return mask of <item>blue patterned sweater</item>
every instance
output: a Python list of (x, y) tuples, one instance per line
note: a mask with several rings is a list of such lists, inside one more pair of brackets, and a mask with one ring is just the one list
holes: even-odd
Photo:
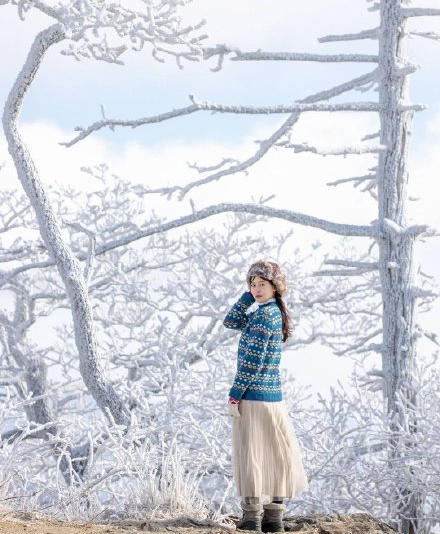
[(281, 356), (282, 336), (282, 319), (280, 310), (276, 302), (270, 302), (260, 305), (256, 311), (246, 315), (247, 310), (255, 301), (250, 292), (245, 292), (235, 304), (226, 316), (223, 323), (226, 328), (242, 330), (238, 348), (237, 372), (229, 396), (238, 399), (278, 402), (282, 400), (281, 384), (279, 369)]

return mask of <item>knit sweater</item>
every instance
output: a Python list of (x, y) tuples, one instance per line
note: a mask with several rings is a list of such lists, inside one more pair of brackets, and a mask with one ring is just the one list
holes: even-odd
[(229, 396), (236, 399), (253, 400), (275, 402), (282, 401), (282, 396), (279, 368), (281, 356), (282, 334), (282, 319), (280, 310), (276, 302), (268, 302), (260, 305), (256, 311), (246, 315), (247, 310), (255, 300), (249, 292), (245, 292), (235, 304), (226, 316), (223, 323), (226, 328), (242, 330), (238, 348), (237, 372)]

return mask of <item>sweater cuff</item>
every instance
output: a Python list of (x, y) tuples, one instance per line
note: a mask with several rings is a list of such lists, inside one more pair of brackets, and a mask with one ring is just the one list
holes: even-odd
[(247, 291), (243, 293), (239, 300), (248, 307), (254, 303), (255, 301), (254, 297), (252, 295), (249, 291)]
[(229, 397), (239, 400), (241, 399), (244, 393), (245, 392), (241, 390), (234, 387), (234, 386), (230, 389), (229, 393)]

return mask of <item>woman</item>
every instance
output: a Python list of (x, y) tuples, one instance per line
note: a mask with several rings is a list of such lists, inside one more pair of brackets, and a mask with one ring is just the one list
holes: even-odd
[[(284, 525), (282, 520), (285, 507), (282, 499), (295, 497), (308, 487), (296, 439), (283, 403), (279, 370), (282, 343), (291, 335), (291, 321), (282, 297), (286, 290), (286, 276), (275, 262), (259, 260), (251, 266), (247, 274), (247, 283), (250, 291), (244, 293), (224, 318), (224, 327), (242, 331), (238, 348), (238, 359), (236, 376), (229, 394), (228, 412), (233, 416), (233, 448), (232, 459), (235, 483), (240, 497), (243, 517), (236, 527), (243, 530), (262, 530), (266, 532), (284, 532)], [(247, 310), (256, 301), (259, 309), (247, 315)]]

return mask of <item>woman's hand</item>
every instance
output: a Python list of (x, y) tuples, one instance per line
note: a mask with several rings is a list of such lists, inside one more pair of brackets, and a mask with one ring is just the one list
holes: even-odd
[(235, 417), (240, 417), (239, 408), (240, 400), (235, 398), (229, 397), (228, 402), (228, 412), (230, 416)]

